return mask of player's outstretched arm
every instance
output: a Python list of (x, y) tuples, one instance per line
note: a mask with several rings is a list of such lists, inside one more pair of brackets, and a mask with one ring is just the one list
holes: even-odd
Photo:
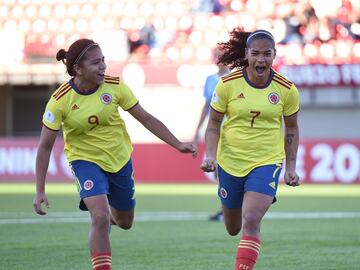
[(205, 102), (204, 106), (203, 106), (199, 121), (197, 125), (193, 141), (196, 143), (200, 142), (199, 141), (199, 132), (202, 125), (205, 120), (207, 114), (210, 106), (210, 104), (209, 102)]
[(50, 155), (57, 135), (58, 131), (51, 130), (44, 126), (43, 126), (40, 137), (40, 140), (37, 152), (36, 163), (36, 195), (33, 202), (34, 211), (40, 215), (44, 215), (47, 213), (42, 210), (42, 204), (43, 202), (48, 209), (49, 206), (48, 198), (45, 193), (45, 183), (46, 175), (49, 163)]
[(205, 135), (205, 146), (206, 156), (202, 163), (200, 167), (202, 170), (206, 172), (215, 171), (216, 167), (216, 156), (218, 141), (219, 140), (221, 124), (223, 119), (224, 114), (223, 114), (212, 109), (211, 109), (208, 123)]
[(293, 115), (284, 117), (285, 129), (285, 142), (286, 164), (286, 168), (284, 176), (285, 184), (292, 186), (297, 186), (301, 183), (299, 177), (296, 172), (296, 163), (297, 153), (299, 142), (299, 130), (297, 120), (297, 113), (293, 114)]
[(139, 103), (132, 108), (128, 112), (136, 119), (145, 127), (151, 132), (159, 138), (179, 151), (183, 153), (192, 153), (195, 157), (197, 153), (197, 148), (194, 144), (190, 143), (184, 143), (179, 141), (162, 122), (142, 108), (142, 107)]

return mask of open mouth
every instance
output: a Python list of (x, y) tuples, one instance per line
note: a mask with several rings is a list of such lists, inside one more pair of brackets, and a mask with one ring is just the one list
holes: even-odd
[(263, 74), (265, 71), (266, 67), (264, 66), (259, 66), (255, 67), (256, 72), (259, 74)]

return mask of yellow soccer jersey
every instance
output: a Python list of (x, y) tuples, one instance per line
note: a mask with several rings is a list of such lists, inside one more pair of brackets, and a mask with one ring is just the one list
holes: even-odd
[(218, 112), (225, 113), (225, 120), (221, 128), (220, 136), (217, 151), (217, 161), (224, 170), (232, 175), (241, 177), (246, 175), (255, 168), (264, 165), (281, 163), (285, 157), (284, 142), (284, 137), (282, 125), (282, 117), (291, 115), (295, 113), (299, 110), (299, 94), (297, 89), (294, 84), (275, 71), (271, 70), (271, 75), (268, 82), (264, 87), (260, 88), (255, 87), (249, 80), (244, 69), (240, 69), (222, 78), (217, 85), (212, 98), (211, 107)]
[(108, 172), (117, 172), (124, 166), (129, 159), (132, 151), (132, 145), (123, 120), (120, 116), (118, 110), (119, 105), (123, 110), (129, 110), (139, 102), (133, 93), (124, 82), (117, 77), (105, 76), (105, 81), (98, 88), (91, 93), (84, 94), (79, 92), (71, 80), (61, 85), (53, 94), (47, 105), (43, 118), (43, 124), (50, 129), (58, 131), (62, 125), (65, 147), (65, 153), (69, 162), (76, 160), (84, 160), (93, 162), (97, 164), (104, 170)]

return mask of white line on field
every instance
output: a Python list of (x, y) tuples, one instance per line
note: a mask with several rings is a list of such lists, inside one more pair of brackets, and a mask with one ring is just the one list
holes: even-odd
[[(9, 224), (30, 224), (53, 223), (81, 223), (90, 221), (88, 212), (57, 212), (49, 213), (44, 216), (37, 216), (28, 212), (20, 212), (16, 213), (12, 212), (0, 212), (0, 225)], [(342, 219), (344, 218), (349, 219), (360, 218), (360, 212), (271, 212), (266, 214), (265, 219), (271, 220), (286, 219)], [(203, 220), (207, 220), (210, 213), (200, 212), (137, 212), (135, 219), (136, 222), (163, 221), (180, 221)]]

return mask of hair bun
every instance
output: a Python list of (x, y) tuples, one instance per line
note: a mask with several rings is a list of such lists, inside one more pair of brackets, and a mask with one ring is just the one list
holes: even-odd
[(66, 54), (67, 52), (63, 49), (61, 49), (57, 52), (56, 57), (57, 61), (60, 61), (66, 59)]

